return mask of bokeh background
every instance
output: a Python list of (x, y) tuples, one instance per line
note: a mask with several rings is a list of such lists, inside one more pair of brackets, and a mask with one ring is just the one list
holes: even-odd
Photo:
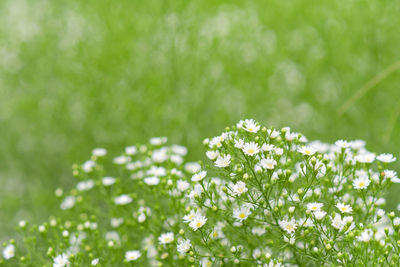
[[(68, 187), (72, 185), (71, 164), (86, 161), (93, 147), (106, 147), (114, 156), (125, 146), (145, 141), (152, 136), (166, 135), (172, 141), (189, 147), (191, 160), (203, 157), (202, 138), (219, 134), (223, 128), (245, 118), (254, 118), (266, 125), (289, 126), (313, 139), (332, 142), (338, 139), (365, 139), (371, 151), (388, 152), (400, 157), (400, 30), (400, 0), (365, 1), (359, 0), (226, 1), (148, 0), (144, 1), (68, 0), (0, 0), (0, 235), (2, 240), (13, 233), (16, 222), (20, 219), (42, 220), (57, 210), (58, 204), (54, 199), (54, 191), (58, 186)], [(400, 188), (394, 187), (389, 197), (388, 209), (398, 204)]]

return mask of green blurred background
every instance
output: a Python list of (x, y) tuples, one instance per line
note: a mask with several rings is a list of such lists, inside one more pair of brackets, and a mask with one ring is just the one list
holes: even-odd
[[(117, 1), (95, 0), (76, 1), (64, 0), (0, 0), (0, 182), (0, 235), (2, 240), (13, 233), (14, 226), (19, 219), (42, 220), (59, 208), (52, 194), (58, 186), (72, 186), (71, 164), (87, 160), (93, 147), (105, 147), (114, 155), (127, 145), (145, 141), (152, 136), (167, 135), (171, 141), (190, 147), (190, 159), (203, 158), (202, 138), (219, 134), (224, 127), (245, 118), (254, 118), (266, 125), (289, 126), (313, 139), (332, 142), (337, 139), (365, 139), (371, 151), (392, 153), (399, 157), (400, 133), (399, 117), (400, 109), (400, 0), (367, 1), (355, 0), (319, 1), (311, 0), (273, 1), (198, 1), (176, 0)], [(397, 206), (399, 187), (393, 187), (388, 207)], [(346, 109), (340, 109), (347, 102)]]

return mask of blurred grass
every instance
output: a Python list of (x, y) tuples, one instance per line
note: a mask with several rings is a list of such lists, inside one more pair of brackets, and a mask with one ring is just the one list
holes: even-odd
[[(0, 190), (0, 236), (7, 236), (20, 218), (42, 219), (57, 209), (53, 194), (55, 187), (72, 185), (70, 170), (72, 163), (85, 161), (93, 147), (104, 147), (117, 154), (124, 146), (147, 140), (151, 136), (167, 135), (171, 141), (189, 146), (192, 160), (203, 156), (202, 139), (219, 133), (224, 127), (244, 118), (254, 118), (266, 125), (290, 126), (310, 138), (331, 142), (337, 139), (365, 139), (371, 151), (392, 153), (399, 157), (400, 147), (400, 71), (394, 71), (350, 105), (342, 115), (338, 114), (340, 107), (373, 78), (400, 59), (400, 15), (400, 1), (371, 1), (351, 0), (321, 1), (310, 0), (272, 1), (135, 1), (122, 0), (115, 2), (101, 0), (73, 1), (44, 1), (2, 0), (0, 6), (0, 177), (3, 186)], [(399, 187), (394, 187), (388, 207), (396, 207)]]

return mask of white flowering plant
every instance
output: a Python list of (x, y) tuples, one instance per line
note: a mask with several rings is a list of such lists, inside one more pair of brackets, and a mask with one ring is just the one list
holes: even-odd
[(60, 201), (61, 213), (38, 226), (21, 220), (18, 227), (20, 238), (4, 243), (2, 265), (7, 266), (261, 266), (398, 266), (400, 243), (399, 235), (400, 219), (394, 212), (385, 212), (385, 192), (394, 183), (400, 182), (396, 172), (388, 168), (397, 159), (389, 154), (376, 155), (366, 150), (364, 141), (338, 141), (331, 145), (317, 141), (309, 142), (304, 135), (291, 131), (288, 127), (279, 129), (261, 127), (255, 120), (244, 120), (214, 138), (204, 140), (207, 159), (205, 163), (185, 162), (186, 148), (178, 145), (166, 146), (167, 138), (151, 138), (149, 144), (126, 147), (124, 152), (109, 163), (106, 149), (95, 149), (90, 160), (73, 168), (73, 174), (78, 180), (77, 186), (65, 194), (61, 188), (55, 192)]

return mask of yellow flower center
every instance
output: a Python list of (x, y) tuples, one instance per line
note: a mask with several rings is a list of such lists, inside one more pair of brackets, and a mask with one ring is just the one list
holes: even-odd
[(239, 218), (243, 219), (247, 216), (243, 213), (240, 213), (239, 216)]

